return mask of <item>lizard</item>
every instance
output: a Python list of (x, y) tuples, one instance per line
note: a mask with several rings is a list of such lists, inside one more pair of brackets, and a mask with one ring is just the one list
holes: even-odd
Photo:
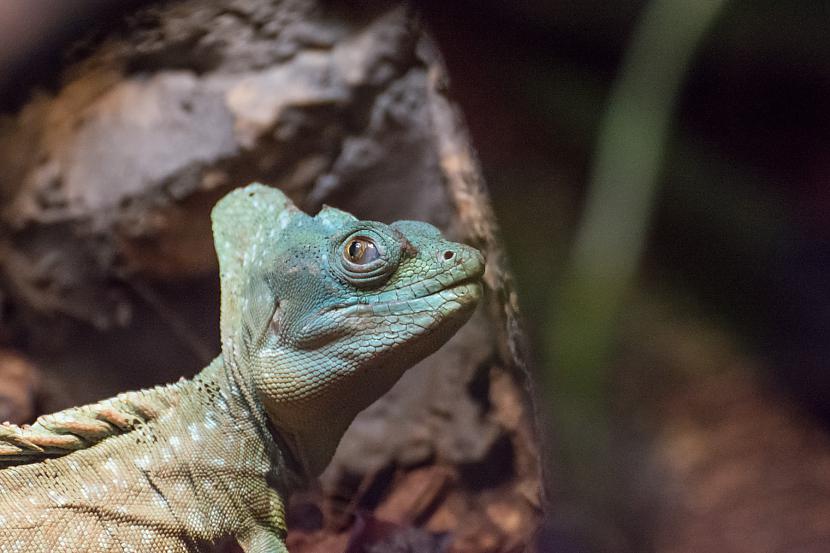
[(219, 263), (221, 353), (194, 377), (42, 416), (31, 426), (0, 424), (0, 553), (96, 552), (136, 552), (163, 553), (209, 551), (217, 543), (235, 539), (246, 553), (286, 553), (285, 507), (290, 494), (316, 478), (329, 463), (342, 436), (355, 416), (389, 389), (409, 367), (437, 350), (469, 319), (482, 295), (483, 257), (476, 248), (445, 239), (436, 227), (420, 221), (400, 221), (390, 224), (360, 220), (345, 212), (325, 205), (314, 217), (300, 210), (278, 189), (256, 183), (229, 192), (211, 210), (214, 243)]

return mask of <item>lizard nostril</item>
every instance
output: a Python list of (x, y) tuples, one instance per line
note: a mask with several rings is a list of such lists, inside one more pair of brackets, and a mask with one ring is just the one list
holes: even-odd
[(456, 253), (450, 250), (448, 250), (443, 253), (443, 259), (446, 260), (450, 260), (454, 258), (455, 254)]

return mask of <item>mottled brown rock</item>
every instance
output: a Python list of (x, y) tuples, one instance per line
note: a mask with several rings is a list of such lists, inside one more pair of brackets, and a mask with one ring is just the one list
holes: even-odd
[(0, 120), (0, 229), (0, 287), (13, 315), (7, 324), (28, 346), (49, 375), (69, 388), (74, 401), (83, 402), (194, 373), (218, 348), (215, 261), (206, 217), (215, 200), (230, 189), (255, 180), (279, 187), (312, 213), (325, 202), (373, 220), (419, 219), (433, 223), (452, 237), (474, 244), (487, 254), (488, 305), (440, 352), (409, 372), (388, 395), (361, 415), (347, 434), (323, 483), (330, 487), (353, 474), (365, 475), (392, 465), (414, 467), (433, 462), (470, 467), (488, 462), (494, 448), (510, 447), (514, 461), (503, 480), (523, 484), (522, 501), (538, 504), (538, 468), (524, 389), (527, 385), (515, 297), (486, 190), (461, 115), (448, 96), (447, 78), (439, 55), (408, 6), (382, 2), (355, 4), (309, 0), (180, 0), (142, 8), (64, 67), (59, 88), (37, 94), (16, 113)]
[(36, 367), (27, 359), (19, 353), (6, 349), (0, 349), (0, 422), (10, 422), (14, 424), (28, 423), (34, 420), (38, 413), (38, 398), (42, 391), (42, 377)]

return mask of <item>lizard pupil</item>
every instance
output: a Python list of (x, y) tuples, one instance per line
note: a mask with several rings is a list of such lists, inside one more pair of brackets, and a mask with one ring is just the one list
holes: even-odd
[(365, 246), (363, 242), (356, 240), (350, 242), (348, 249), (348, 255), (350, 259), (355, 262), (359, 262), (364, 250), (365, 250)]
[(366, 264), (380, 257), (377, 248), (373, 242), (368, 239), (360, 237), (350, 240), (346, 247), (346, 256), (351, 263), (360, 264)]

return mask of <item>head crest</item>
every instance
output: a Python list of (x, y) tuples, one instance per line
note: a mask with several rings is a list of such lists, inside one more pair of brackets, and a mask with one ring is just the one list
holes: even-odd
[(351, 214), (330, 206), (324, 205), (315, 218), (325, 229), (331, 232), (334, 232), (351, 223), (358, 221), (356, 217)]
[(236, 334), (245, 328), (244, 321), (246, 317), (257, 318), (270, 307), (270, 298), (256, 298), (256, 290), (247, 290), (251, 277), (269, 264), (273, 255), (274, 245), (278, 244), (283, 231), (299, 217), (308, 217), (293, 204), (280, 190), (256, 183), (231, 191), (217, 203), (211, 214), (215, 246), (219, 262), (221, 291), (221, 318), (220, 325), (223, 353), (226, 359), (231, 359), (233, 345), (238, 342)]

